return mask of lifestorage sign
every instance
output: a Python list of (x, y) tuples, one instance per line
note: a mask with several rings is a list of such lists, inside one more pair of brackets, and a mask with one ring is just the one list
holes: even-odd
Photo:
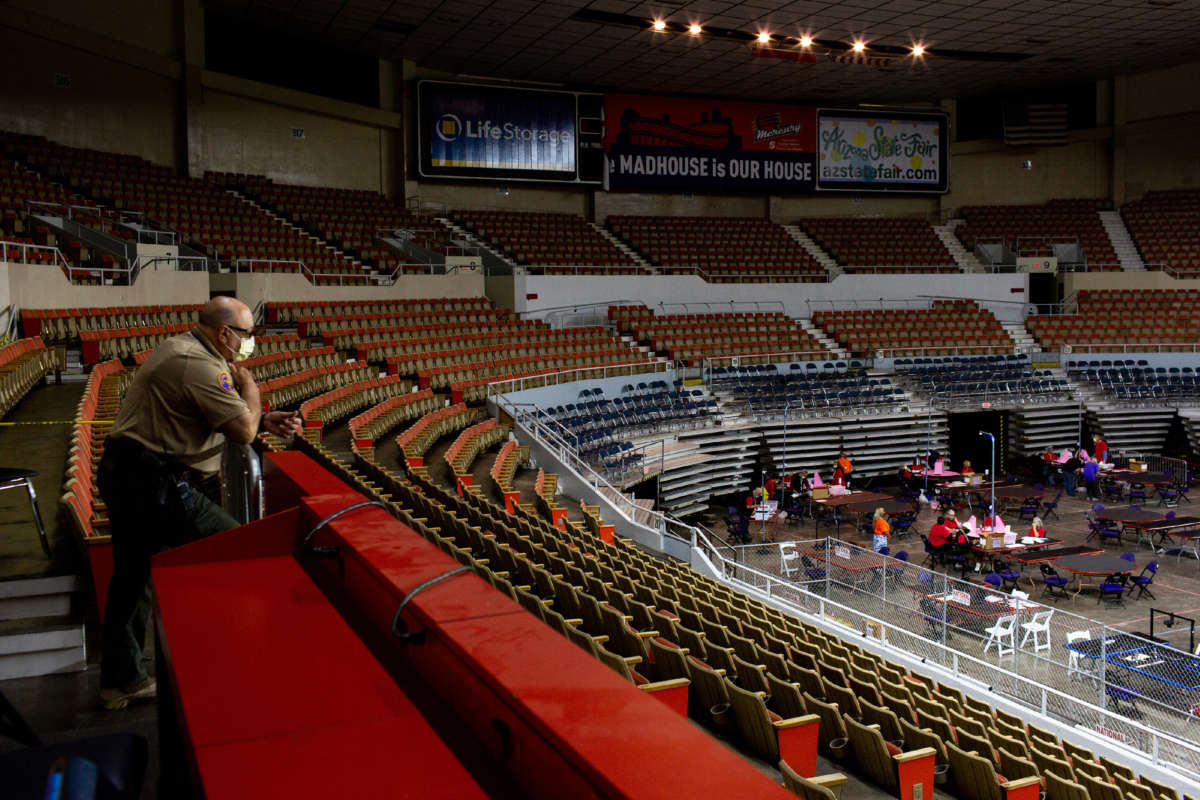
[(818, 115), (817, 152), (817, 188), (822, 190), (930, 192), (945, 192), (948, 188), (948, 118), (941, 114), (906, 114), (902, 115), (830, 110), (822, 109)]
[(676, 189), (762, 191), (789, 193), (811, 192), (815, 187), (816, 110), (808, 107), (770, 103), (607, 94), (604, 101), (605, 124), (606, 187), (610, 189)]
[(573, 93), (427, 81), (418, 84), (420, 168), (422, 176), (430, 177), (503, 178), (538, 180), (574, 180), (576, 176), (577, 138), (576, 125), (576, 97)]

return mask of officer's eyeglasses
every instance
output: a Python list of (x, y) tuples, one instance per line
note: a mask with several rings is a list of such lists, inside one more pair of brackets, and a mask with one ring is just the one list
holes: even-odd
[(244, 339), (253, 335), (254, 331), (253, 329), (246, 329), (231, 325), (227, 325), (225, 326), (241, 334)]

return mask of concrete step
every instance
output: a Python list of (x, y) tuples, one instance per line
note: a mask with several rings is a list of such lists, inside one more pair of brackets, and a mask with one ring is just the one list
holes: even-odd
[(965, 272), (980, 272), (985, 271), (983, 266), (975, 256), (963, 246), (953, 231), (960, 225), (965, 223), (964, 219), (949, 219), (943, 226), (933, 226), (934, 232), (943, 243), (961, 269)]
[(1123, 270), (1128, 271), (1145, 271), (1145, 266), (1124, 222), (1118, 211), (1100, 211), (1098, 214)]
[(434, 217), (450, 230), (453, 238), (465, 241), (471, 246), (478, 247), (488, 252), (498, 259), (512, 267), (517, 267), (516, 263), (504, 253), (493, 246), (488, 242), (477, 237), (447, 217)]
[(60, 576), (0, 581), (0, 620), (18, 620), (42, 617), (66, 616), (71, 613), (71, 598), (73, 594), (82, 590), (82, 580), (77, 574)]
[(0, 629), (0, 680), (85, 670), (87, 663), (85, 631), (83, 623), (62, 621), (57, 617), (42, 617), (3, 625)]
[(843, 271), (836, 261), (813, 240), (798, 225), (783, 225), (784, 230), (807, 252), (823, 267), (828, 271), (831, 278), (841, 275)]
[(654, 272), (658, 272), (652, 269), (650, 263), (646, 260), (632, 248), (605, 228), (595, 223), (588, 222), (588, 225), (597, 232), (600, 236), (614, 245), (619, 250), (624, 253), (632, 259), (636, 265), (643, 267)]

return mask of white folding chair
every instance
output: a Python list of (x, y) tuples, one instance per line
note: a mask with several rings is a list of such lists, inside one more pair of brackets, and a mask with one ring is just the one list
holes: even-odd
[[(1036, 653), (1043, 649), (1050, 649), (1050, 620), (1054, 612), (1052, 608), (1034, 614), (1032, 619), (1028, 622), (1021, 624), (1023, 633), (1019, 646), (1024, 648), (1029, 639), (1033, 639), (1033, 648)], [(1073, 650), (1071, 655), (1077, 655)]]
[[(992, 627), (985, 629), (988, 636), (984, 650), (985, 655), (992, 646), (996, 646), (998, 654), (1000, 657), (1011, 654), (1015, 651), (1015, 638), (1017, 614), (1001, 616)], [(1007, 649), (1004, 647), (1007, 642)]]
[[(1069, 674), (1069, 680), (1086, 679), (1090, 681), (1096, 681), (1096, 660), (1085, 656), (1073, 649), (1068, 648), (1069, 652), (1068, 670)], [(1085, 641), (1093, 638), (1092, 632), (1088, 630), (1069, 631), (1066, 636), (1066, 644), (1069, 645), (1076, 642)]]
[(778, 544), (781, 563), (780, 568), (781, 574), (785, 577), (790, 576), (792, 572), (799, 571), (800, 554), (796, 551), (796, 542), (783, 542)]

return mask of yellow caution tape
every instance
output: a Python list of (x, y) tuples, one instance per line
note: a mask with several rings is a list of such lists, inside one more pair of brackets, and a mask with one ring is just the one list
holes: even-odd
[(114, 420), (71, 420), (67, 421), (0, 421), (0, 426), (24, 426), (47, 425), (105, 424), (112, 424)]

